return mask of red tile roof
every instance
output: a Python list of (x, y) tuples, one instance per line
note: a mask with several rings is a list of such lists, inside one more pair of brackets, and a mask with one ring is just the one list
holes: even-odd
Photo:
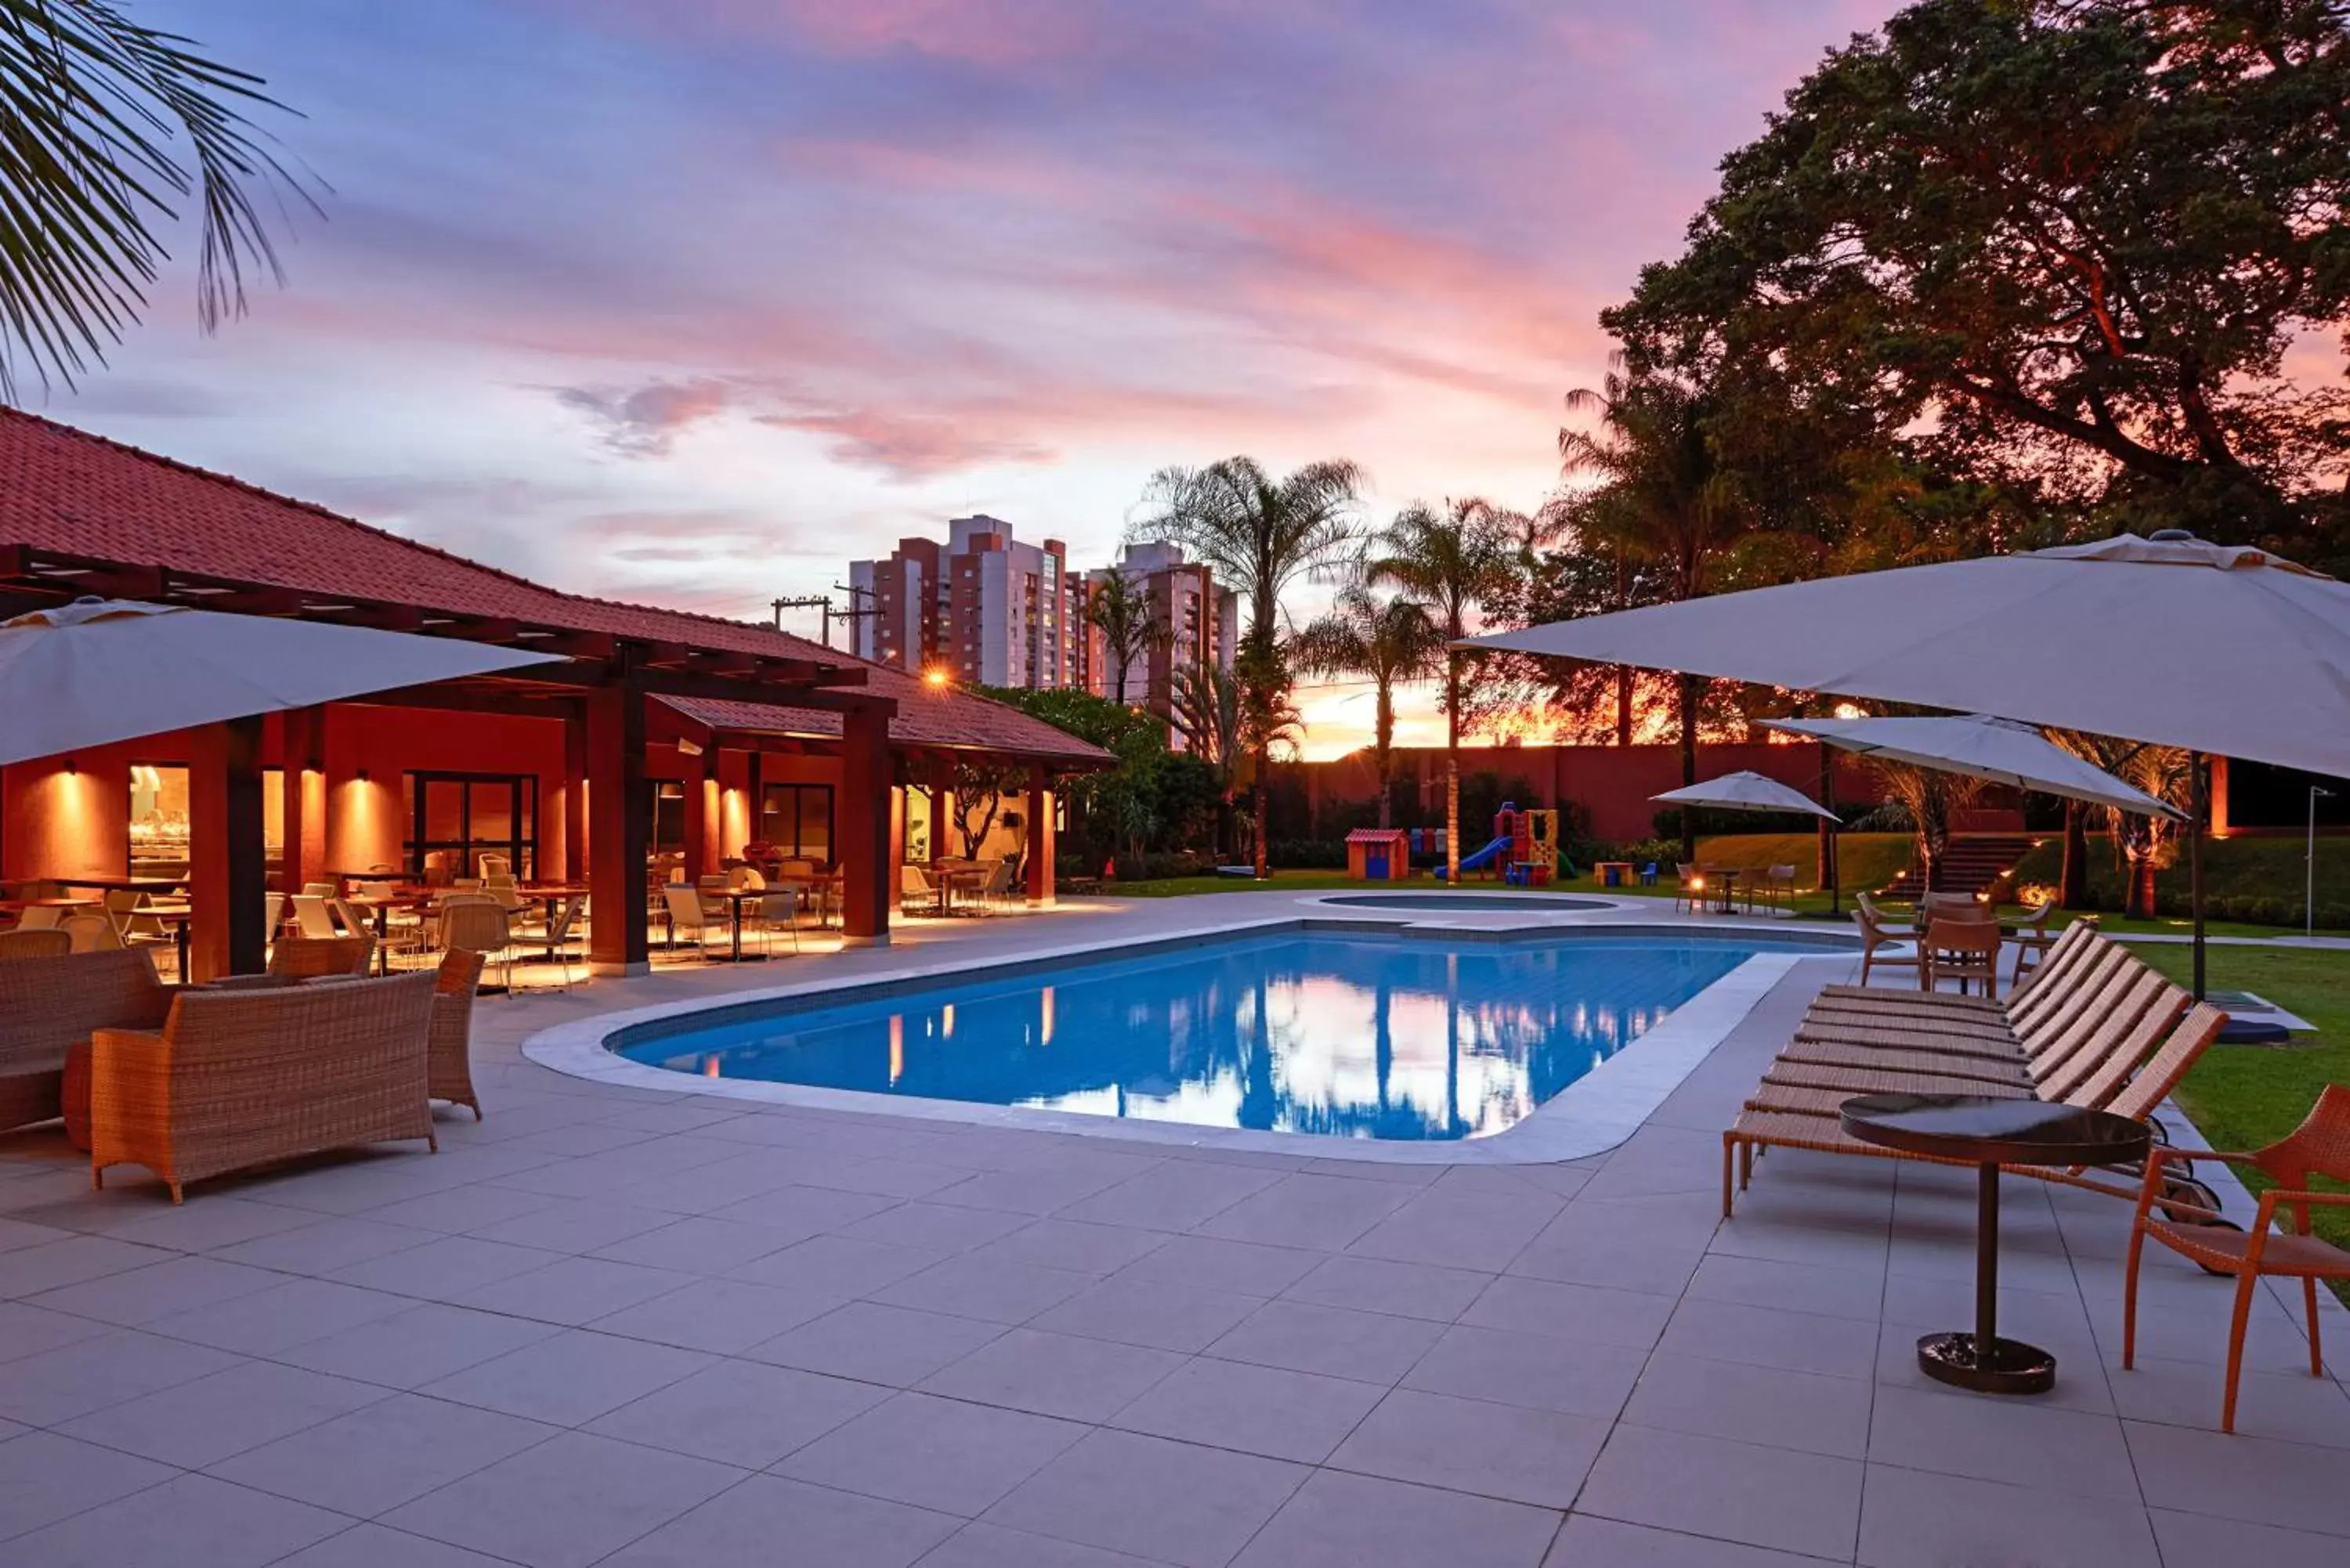
[[(23, 412), (0, 407), (0, 546), (22, 545), (62, 554), (239, 581), (697, 648), (851, 665), (867, 663), (809, 640), (751, 623), (571, 595), (410, 540), (327, 510)], [(891, 738), (901, 744), (978, 748), (1033, 758), (1093, 763), (1107, 753), (1014, 710), (963, 691), (935, 692), (904, 672), (868, 663), (865, 690), (899, 701)], [(680, 707), (723, 727), (837, 735), (838, 715), (756, 704), (679, 702)]]

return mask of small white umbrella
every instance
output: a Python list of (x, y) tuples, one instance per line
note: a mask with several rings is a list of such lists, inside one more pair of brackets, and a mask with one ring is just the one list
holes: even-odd
[(1835, 814), (1795, 789), (1752, 771), (1740, 771), (1650, 796), (1653, 801), (1765, 812), (1788, 812), (1816, 815), (1833, 823), (1840, 820)]
[(1887, 761), (1966, 774), (1994, 783), (2108, 806), (2125, 812), (2183, 820), (2186, 814), (2111, 775), (2048, 740), (2033, 726), (1979, 715), (1960, 717), (1898, 717), (1763, 721), (1766, 727)]
[(392, 689), (560, 661), (556, 656), (464, 641), (302, 620), (238, 615), (134, 602), (87, 599), (0, 622), (0, 764), (51, 756), (196, 725), (327, 702)]

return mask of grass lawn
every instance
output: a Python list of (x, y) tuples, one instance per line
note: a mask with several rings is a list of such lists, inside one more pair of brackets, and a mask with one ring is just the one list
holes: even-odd
[[(2256, 1147), (2282, 1137), (2302, 1121), (2326, 1084), (2350, 1083), (2350, 951), (2215, 947), (2208, 950), (2209, 978), (2212, 988), (2251, 991), (2317, 1025), (2314, 1034), (2296, 1034), (2289, 1046), (2216, 1045), (2205, 1053), (2176, 1096), (2208, 1140), (2222, 1150)], [(2139, 943), (2132, 950), (2181, 984), (2189, 982), (2192, 950), (2183, 946)], [(2350, 1210), (2321, 1208), (2314, 1211), (2317, 1231), (2340, 1245), (2350, 1246)], [(2237, 1174), (2255, 1194), (2272, 1184), (2259, 1170), (2238, 1168)], [(2336, 1290), (2350, 1303), (2350, 1286)]]

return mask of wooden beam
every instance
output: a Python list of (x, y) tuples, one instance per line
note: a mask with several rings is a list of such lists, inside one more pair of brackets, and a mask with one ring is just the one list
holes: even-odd
[(837, 797), (839, 843), (835, 855), (843, 870), (843, 935), (849, 946), (887, 946), (889, 940), (891, 855), (891, 763), (886, 715), (872, 707), (848, 711), (844, 720), (842, 785)]

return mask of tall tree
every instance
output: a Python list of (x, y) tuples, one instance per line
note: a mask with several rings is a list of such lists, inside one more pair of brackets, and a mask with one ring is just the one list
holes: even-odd
[(1365, 476), (1358, 466), (1343, 459), (1309, 463), (1276, 480), (1251, 457), (1236, 456), (1195, 469), (1170, 467), (1153, 475), (1145, 491), (1142, 516), (1129, 529), (1129, 538), (1166, 538), (1182, 545), (1249, 600), (1249, 618), (1233, 666), (1244, 696), (1241, 707), (1263, 722), (1253, 723), (1254, 867), (1260, 879), (1267, 873), (1265, 828), (1274, 715), (1287, 707), (1289, 671), (1280, 646), (1281, 601), (1284, 592), (1309, 575), (1332, 571), (1348, 559), (1357, 536), (1357, 518)]
[(167, 254), (162, 237), (192, 206), (202, 223), (197, 279), (198, 320), (205, 331), (244, 309), (246, 274), (255, 268), (283, 276), (256, 196), (272, 186), (308, 203), (310, 197), (265, 147), (246, 113), (282, 107), (261, 91), (261, 78), (200, 54), (188, 39), (139, 25), (103, 0), (0, 0), (0, 401), (13, 401), (20, 374), (72, 384), (140, 317)]
[(1105, 695), (1120, 703), (1128, 702), (1128, 678), (1131, 666), (1153, 650), (1171, 646), (1172, 631), (1152, 600), (1144, 581), (1113, 566), (1091, 590), (1085, 613), (1088, 625), (1100, 633), (1111, 677)]
[(1308, 674), (1364, 676), (1373, 682), (1375, 697), (1373, 759), (1379, 787), (1378, 826), (1391, 826), (1395, 685), (1424, 678), (1441, 663), (1444, 639), (1422, 605), (1401, 597), (1382, 600), (1367, 587), (1354, 583), (1341, 592), (1328, 613), (1306, 626), (1291, 643), (1295, 667)]
[(1732, 153), (1679, 260), (1645, 268), (1631, 301), (1602, 316), (1643, 367), (1766, 357), (1821, 406), (1870, 409), (1882, 426), (1929, 425), (1946, 448), (1991, 468), (2072, 472), (2091, 495), (2140, 527), (2173, 522), (2221, 539), (2262, 539), (2304, 556), (2337, 551), (2350, 502), (2350, 397), (2339, 376), (2294, 377), (2285, 353), (2350, 318), (2350, 12), (2337, 0), (1922, 0), (1836, 51), (1794, 89), (1761, 139)]
[(1447, 877), (1457, 887), (1460, 872), (1459, 749), (1462, 734), (1478, 720), (1491, 717), (1491, 706), (1475, 678), (1481, 668), (1478, 655), (1453, 645), (1471, 634), (1472, 618), (1507, 589), (1513, 577), (1526, 522), (1482, 498), (1450, 500), (1441, 510), (1417, 504), (1399, 513), (1373, 537), (1362, 571), (1367, 584), (1394, 587), (1423, 603), (1444, 639), (1442, 704), (1447, 722)]
[[(1611, 370), (1600, 389), (1577, 389), (1565, 398), (1569, 412), (1596, 416), (1597, 431), (1562, 427), (1557, 439), (1564, 479), (1596, 482), (1607, 493), (1607, 504), (1592, 506), (1584, 523), (1590, 536), (1624, 559), (1643, 562), (1650, 570), (1649, 590), (1659, 602), (1679, 602), (1713, 592), (1725, 556), (1744, 543), (1755, 515), (1735, 474), (1723, 463), (1711, 421), (1720, 406), (1703, 387), (1685, 376), (1661, 370), (1629, 371)], [(1699, 710), (1707, 682), (1683, 672), (1676, 683), (1682, 784), (1695, 784)], [(1695, 857), (1695, 817), (1686, 806), (1681, 813), (1683, 860)]]
[(1218, 790), (1214, 846), (1220, 859), (1228, 859), (1232, 847), (1232, 810), (1239, 760), (1243, 750), (1240, 684), (1234, 672), (1206, 660), (1176, 670), (1172, 695), (1172, 727), (1183, 740), (1187, 751), (1210, 767)]

